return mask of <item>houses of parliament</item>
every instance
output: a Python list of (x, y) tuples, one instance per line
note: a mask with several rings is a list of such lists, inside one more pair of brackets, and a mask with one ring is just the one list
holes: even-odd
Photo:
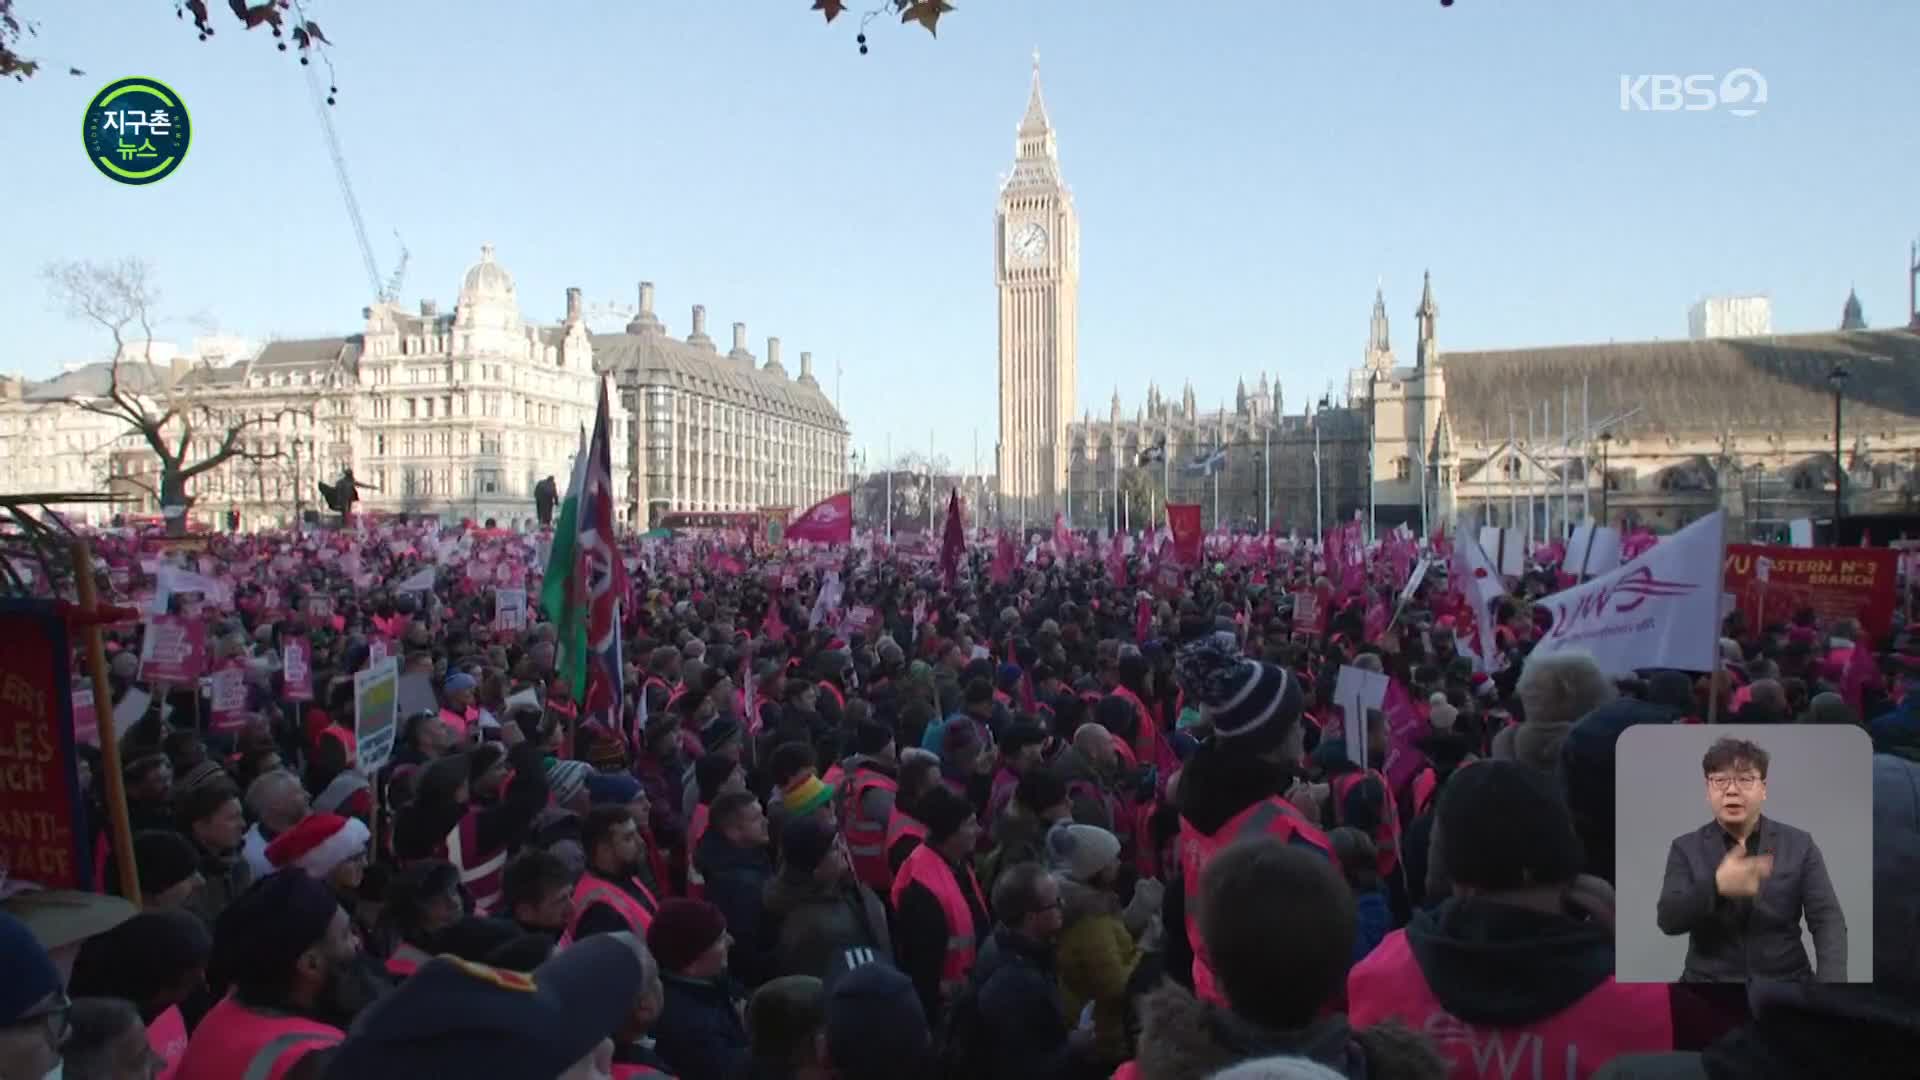
[(1838, 484), (1848, 513), (1920, 510), (1920, 248), (1909, 253), (1907, 317), (1875, 329), (1850, 293), (1835, 331), (1482, 350), (1443, 350), (1435, 282), (1427, 273), (1413, 309), (1412, 355), (1396, 351), (1386, 296), (1377, 288), (1362, 349), (1342, 394), (1287, 401), (1279, 374), (1240, 381), (1232, 407), (1199, 409), (1190, 381), (1176, 395), (1150, 384), (1128, 409), (1116, 389), (1104, 416), (1077, 410), (1079, 224), (1043, 97), (1037, 56), (1027, 104), (1017, 131), (1014, 167), (1002, 184), (995, 221), (999, 395), (996, 503), (988, 517), (1043, 525), (1062, 513), (1077, 527), (1144, 527), (1159, 522), (1163, 503), (1198, 503), (1209, 526), (1311, 533), (1360, 515), (1375, 528), (1501, 525), (1545, 538), (1588, 516), (1669, 532), (1719, 508), (1727, 511), (1735, 537), (1772, 535), (1789, 520), (1830, 518)]

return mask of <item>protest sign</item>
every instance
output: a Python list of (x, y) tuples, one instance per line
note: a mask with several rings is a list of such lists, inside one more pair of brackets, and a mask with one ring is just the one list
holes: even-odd
[(32, 882), (50, 889), (87, 889), (92, 883), (85, 831), (75, 825), (84, 820), (74, 744), (68, 634), (65, 623), (49, 601), (0, 600), (0, 638), (9, 643), (0, 656), (0, 868), (8, 878)]
[(75, 689), (72, 694), (72, 708), (71, 713), (75, 742), (99, 746), (98, 718), (95, 711), (94, 694), (91, 688)]
[[(438, 711), (438, 704), (431, 677), (425, 674), (415, 673), (401, 676), (398, 685), (398, 715), (404, 717), (423, 712), (433, 713)], [(537, 698), (534, 704), (538, 705)]]
[(1344, 664), (1339, 670), (1333, 701), (1343, 712), (1343, 735), (1347, 757), (1362, 769), (1368, 766), (1366, 754), (1367, 743), (1365, 723), (1367, 710), (1383, 708), (1388, 688), (1388, 677), (1383, 674)]
[(207, 679), (211, 717), (210, 729), (217, 732), (235, 732), (246, 724), (247, 692), (244, 669), (240, 667), (226, 667), (212, 673)]
[(306, 639), (298, 637), (288, 637), (285, 642), (282, 651), (283, 696), (289, 701), (313, 701), (312, 673), (310, 659), (310, 646)]
[(147, 683), (192, 683), (203, 671), (206, 661), (206, 627), (201, 621), (181, 616), (159, 615), (150, 617), (145, 623), (140, 656), (140, 678)]
[(1318, 599), (1316, 594), (1310, 590), (1293, 592), (1293, 624), (1296, 629), (1311, 632), (1318, 629)]
[(370, 775), (383, 767), (391, 756), (396, 735), (399, 673), (397, 661), (390, 658), (354, 675), (355, 734), (360, 768)]
[(1772, 622), (1785, 622), (1802, 608), (1811, 608), (1822, 622), (1856, 617), (1869, 636), (1878, 637), (1889, 633), (1897, 598), (1896, 582), (1900, 552), (1889, 548), (1807, 547), (1731, 544), (1726, 549), (1724, 590), (1732, 594), (1751, 627), (1758, 628)]
[(502, 631), (518, 631), (524, 629), (526, 623), (527, 607), (527, 594), (525, 588), (500, 588), (495, 591), (494, 629)]

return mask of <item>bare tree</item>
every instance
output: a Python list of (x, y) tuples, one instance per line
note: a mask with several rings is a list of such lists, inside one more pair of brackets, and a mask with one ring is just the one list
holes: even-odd
[[(248, 433), (292, 415), (312, 416), (310, 409), (290, 407), (250, 415), (218, 407), (205, 400), (206, 384), (194, 377), (214, 370), (205, 360), (160, 368), (154, 364), (154, 313), (158, 299), (147, 264), (135, 258), (111, 263), (71, 262), (49, 265), (42, 273), (53, 296), (75, 318), (98, 325), (108, 333), (114, 346), (105, 388), (96, 393), (83, 390), (60, 400), (67, 404), (122, 423), (151, 450), (158, 464), (158, 497), (170, 534), (185, 533), (186, 513), (195, 500), (189, 489), (196, 478), (235, 459), (260, 460), (279, 457), (282, 449), (247, 445)], [(196, 459), (193, 453), (196, 439), (211, 443)]]

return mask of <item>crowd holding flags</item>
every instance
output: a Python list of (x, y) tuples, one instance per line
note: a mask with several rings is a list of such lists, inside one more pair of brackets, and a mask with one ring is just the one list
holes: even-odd
[(620, 604), (628, 589), (627, 572), (617, 546), (612, 481), (608, 390), (603, 379), (600, 386), (592, 437), (583, 439), (555, 531), (541, 594), (541, 608), (559, 630), (561, 661), (560, 679), (572, 700), (583, 705), (584, 716), (620, 717), (623, 678), (620, 639)]

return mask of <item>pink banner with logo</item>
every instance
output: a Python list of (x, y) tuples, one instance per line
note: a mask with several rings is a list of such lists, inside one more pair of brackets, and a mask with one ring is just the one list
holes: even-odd
[(206, 629), (203, 622), (183, 616), (159, 615), (146, 620), (143, 636), (140, 673), (142, 680), (148, 683), (193, 683), (205, 668), (207, 658)]
[(211, 714), (211, 730), (218, 732), (231, 732), (244, 726), (248, 717), (246, 712), (247, 696), (244, 668), (239, 667), (227, 667), (213, 673), (208, 679)]
[(312, 701), (313, 695), (310, 644), (303, 638), (293, 637), (287, 639), (282, 649), (283, 685), (285, 699), (291, 701)]
[(76, 689), (72, 695), (72, 713), (75, 741), (95, 746), (99, 746), (98, 718), (95, 710), (94, 697), (92, 689)]

